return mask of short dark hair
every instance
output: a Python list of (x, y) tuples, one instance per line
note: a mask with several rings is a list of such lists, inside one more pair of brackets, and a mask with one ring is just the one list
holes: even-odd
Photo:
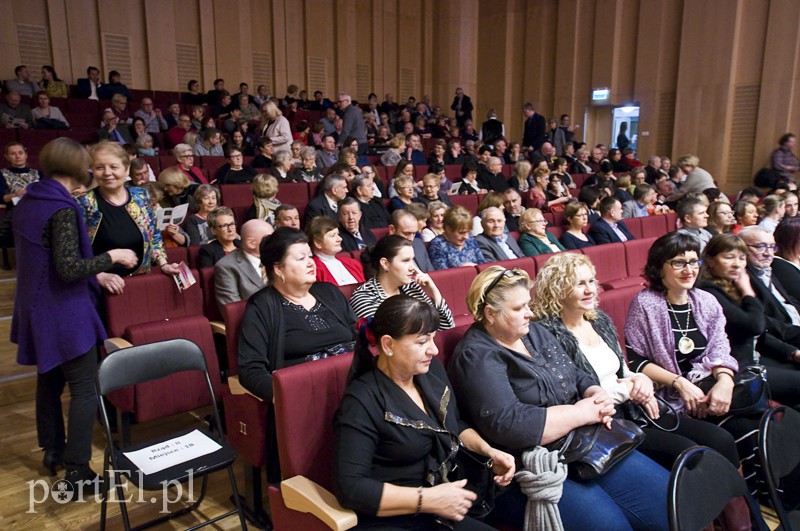
[(215, 135), (220, 133), (220, 130), (214, 127), (210, 127), (206, 129), (205, 129), (202, 134), (202, 139), (205, 140), (209, 140)]
[(48, 142), (41, 151), (39, 155), (39, 163), (44, 174), (50, 177), (72, 177), (78, 180), (81, 184), (88, 185), (89, 181), (88, 169), (90, 161), (89, 155), (80, 143), (73, 139), (62, 137)]
[(685, 217), (693, 214), (695, 207), (699, 205), (705, 206), (704, 202), (700, 198), (690, 197), (684, 199), (678, 203), (676, 207), (677, 218), (683, 222)]
[(583, 186), (580, 190), (578, 198), (579, 202), (585, 203), (589, 208), (593, 208), (593, 207), (602, 193), (599, 188), (595, 186)]
[(264, 136), (259, 139), (258, 143), (258, 147), (261, 148), (267, 145), (269, 145), (273, 144), (273, 142), (271, 138), (267, 136)]
[(601, 216), (605, 216), (614, 206), (619, 200), (614, 196), (609, 196), (602, 199), (599, 206), (599, 211)]
[(14, 71), (15, 75), (19, 75), (20, 72), (28, 66), (25, 65), (19, 65), (15, 67)]
[(274, 212), (276, 220), (278, 218), (280, 213), (286, 211), (297, 210), (297, 207), (291, 204), (285, 203), (283, 203), (276, 208)]
[(108, 75), (109, 82), (111, 82), (112, 78), (115, 77), (120, 77), (121, 79), (121, 75), (118, 71), (114, 70), (111, 70)]
[(774, 232), (775, 242), (778, 248), (778, 255), (784, 257), (793, 256), (800, 242), (800, 218), (784, 217)]
[(638, 201), (645, 198), (649, 192), (653, 189), (652, 186), (646, 183), (642, 183), (635, 188), (633, 195), (634, 200)]
[(792, 133), (786, 133), (780, 137), (778, 143), (779, 141), (779, 145), (783, 145), (784, 144), (796, 136)]
[(461, 173), (462, 177), (464, 177), (470, 172), (479, 172), (479, 165), (475, 160), (471, 159), (462, 164)]
[(224, 84), (224, 79), (220, 78), (218, 78), (213, 81), (213, 85), (217, 85), (218, 83), (223, 82)]
[(677, 256), (692, 251), (699, 255), (699, 243), (697, 239), (687, 234), (680, 232), (671, 232), (660, 237), (654, 242), (649, 251), (647, 260), (644, 271), (644, 275), (649, 283), (649, 288), (656, 292), (663, 293), (666, 291), (661, 274), (661, 270), (664, 263)]
[(187, 90), (191, 90), (191, 86), (198, 83), (199, 82), (195, 79), (192, 79), (188, 81), (187, 86)]
[(265, 266), (268, 278), (272, 284), (275, 280), (275, 276), (274, 267), (283, 261), (290, 246), (299, 243), (308, 243), (308, 239), (302, 231), (289, 227), (278, 227), (271, 236), (263, 238), (260, 244), (260, 256), (262, 264)]
[(241, 82), (239, 85), (240, 90), (244, 87), (248, 87), (249, 89), (249, 85), (245, 82)]
[(97, 71), (99, 74), (99, 70), (98, 68), (93, 66), (89, 66), (86, 70), (87, 77), (89, 76), (92, 71)]
[(359, 209), (360, 207), (359, 203), (357, 199), (351, 196), (346, 196), (346, 197), (338, 202), (337, 207), (340, 209), (345, 206), (348, 206), (354, 204), (359, 205)]

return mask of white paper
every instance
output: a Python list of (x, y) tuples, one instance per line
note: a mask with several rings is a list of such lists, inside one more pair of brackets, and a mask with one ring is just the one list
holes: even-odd
[(185, 435), (168, 440), (137, 451), (124, 452), (125, 456), (147, 475), (155, 473), (191, 460), (214, 452), (221, 449), (220, 445), (201, 432), (197, 429)]
[(173, 276), (173, 277), (180, 292), (184, 291), (196, 283), (196, 280), (192, 273), (190, 268), (185, 262), (181, 261), (179, 265), (180, 269), (179, 273)]
[(188, 212), (188, 203), (172, 208), (158, 208), (156, 212), (158, 227), (159, 230), (164, 230), (168, 224), (180, 225), (185, 218)]
[(453, 184), (451, 188), (450, 191), (451, 194), (458, 194), (462, 183), (463, 182), (459, 181), (454, 183)]

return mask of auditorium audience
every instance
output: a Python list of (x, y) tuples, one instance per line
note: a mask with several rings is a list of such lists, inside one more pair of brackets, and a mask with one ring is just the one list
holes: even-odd
[(219, 206), (210, 212), (206, 218), (214, 239), (200, 248), (199, 259), (200, 268), (212, 267), (223, 258), (231, 253), (240, 246), (240, 241), (233, 212), (230, 208), (223, 206)]
[(222, 136), (220, 131), (212, 126), (202, 131), (201, 135), (197, 140), (193, 147), (193, 152), (195, 156), (224, 156), (222, 145)]
[(196, 212), (190, 215), (186, 222), (186, 231), (190, 239), (190, 245), (204, 245), (214, 238), (214, 235), (209, 224), (209, 214), (220, 205), (220, 194), (219, 189), (215, 186), (207, 184), (202, 184), (197, 187), (194, 193), (194, 201), (198, 208)]
[(323, 282), (330, 282), (336, 286), (340, 286), (361, 283), (365, 281), (362, 265), (359, 261), (348, 257), (336, 257), (338, 253), (342, 252), (342, 240), (337, 222), (325, 216), (318, 216), (306, 221), (305, 232), (313, 255), (313, 260), (316, 266), (316, 280)]
[(7, 128), (17, 128), (26, 129), (34, 127), (34, 121), (30, 106), (21, 102), (21, 96), (19, 92), (11, 91), (6, 94), (4, 103), (0, 103), (0, 126)]
[(189, 181), (195, 184), (208, 184), (208, 180), (200, 168), (194, 165), (195, 157), (192, 147), (188, 144), (181, 143), (175, 146), (173, 153), (178, 163), (176, 167), (182, 171)]
[(275, 153), (283, 151), (290, 151), (292, 139), (292, 134), (289, 122), (275, 103), (271, 101), (267, 101), (262, 107), (262, 111), (264, 118), (261, 129), (261, 136), (269, 137), (273, 143), (273, 148)]
[[(482, 172), (479, 171), (477, 180), (481, 189), (502, 193), (511, 186), (508, 180), (502, 172), (502, 168), (503, 164), (500, 158), (496, 157), (489, 157), (486, 167), (486, 171)], [(516, 189), (520, 186), (517, 184)]]
[(111, 70), (108, 75), (108, 83), (101, 85), (98, 94), (100, 100), (113, 100), (113, 97), (119, 95), (124, 97), (126, 102), (130, 99), (129, 91), (126, 85), (121, 82), (121, 76), (119, 72), (115, 70)]
[(45, 91), (41, 91), (36, 94), (37, 107), (33, 108), (31, 112), (37, 128), (50, 129), (67, 129), (71, 126), (59, 108), (50, 105), (50, 97)]
[(707, 189), (717, 187), (712, 176), (705, 170), (699, 167), (699, 157), (690, 154), (682, 156), (678, 159), (677, 164), (678, 167), (687, 177), (677, 190), (666, 201), (678, 201), (689, 192), (702, 192)]
[(221, 312), (226, 304), (247, 299), (252, 295), (266, 286), (266, 270), (260, 260), (261, 241), (274, 232), (273, 226), (262, 220), (249, 220), (241, 226), (241, 245), (226, 256), (220, 259), (214, 266), (214, 292), (216, 300)]
[[(694, 238), (677, 231), (660, 237), (650, 248), (644, 273), (650, 287), (635, 296), (629, 308), (624, 328), (629, 366), (636, 372), (642, 372), (662, 388), (658, 392), (678, 411), (720, 426), (733, 435), (737, 442), (738, 453), (750, 491), (757, 491), (760, 478), (756, 474), (757, 465), (754, 451), (760, 414), (748, 415), (730, 414), (734, 377), (740, 367), (731, 350), (725, 330), (725, 317), (721, 306), (714, 296), (694, 287), (701, 263), (698, 252), (699, 246)], [(704, 379), (711, 387), (707, 393), (698, 386)]]
[[(390, 213), (396, 210), (404, 208), (413, 203), (415, 191), (415, 187), (413, 178), (409, 176), (401, 174), (393, 180), (393, 185), (396, 195), (390, 199), (388, 210)], [(414, 167), (410, 165), (406, 167)]]
[(274, 226), (276, 209), (281, 206), (281, 201), (276, 196), (279, 190), (279, 185), (277, 180), (274, 176), (267, 174), (257, 174), (253, 179), (252, 183), (253, 203), (248, 209), (244, 216), (246, 220), (256, 219), (267, 222)]
[[(43, 464), (54, 477), (58, 468), (65, 467), (65, 479), (75, 485), (80, 481), (98, 480), (98, 476), (90, 467), (93, 427), (96, 415), (97, 400), (94, 382), (98, 359), (97, 345), (107, 336), (96, 308), (90, 278), (116, 268), (134, 268), (140, 259), (132, 249), (111, 247), (95, 253), (83, 224), (82, 211), (71, 194), (75, 188), (89, 186), (90, 177), (87, 171), (91, 160), (79, 142), (66, 138), (59, 138), (46, 144), (39, 154), (44, 179), (31, 184), (24, 199), (15, 210), (17, 280), (10, 341), (18, 345), (16, 361), (22, 365), (37, 365), (36, 426), (39, 446), (44, 450)], [(65, 430), (61, 399), (65, 384), (69, 386), (68, 424)]]
[(289, 204), (283, 204), (275, 209), (275, 228), (284, 227), (300, 229), (300, 218), (298, 208)]
[(435, 269), (431, 260), (425, 244), (419, 234), (419, 224), (417, 219), (409, 210), (401, 209), (392, 213), (388, 233), (391, 235), (398, 235), (406, 239), (411, 242), (414, 252), (414, 264), (417, 269), (423, 272), (429, 272)]
[(267, 169), (272, 166), (273, 158), (273, 149), (272, 140), (267, 137), (263, 137), (258, 140), (257, 146), (258, 148), (258, 152), (253, 161), (252, 166), (256, 169)]
[(134, 112), (134, 116), (142, 119), (145, 127), (145, 132), (152, 134), (167, 130), (168, 126), (160, 108), (154, 108), (153, 99), (146, 97), (141, 100), (139, 111)]
[(120, 294), (124, 288), (124, 276), (148, 273), (154, 264), (163, 274), (173, 275), (179, 273), (179, 266), (168, 262), (160, 232), (157, 228), (155, 214), (151, 208), (147, 194), (142, 188), (124, 186), (129, 171), (130, 159), (123, 146), (113, 142), (101, 141), (90, 149), (91, 163), (90, 168), (98, 186), (78, 198), (94, 254), (99, 255), (111, 249), (123, 248), (133, 250), (138, 255), (135, 265), (118, 264), (97, 277), (101, 286), (112, 294)]
[(490, 207), (497, 207), (504, 211), (505, 196), (497, 192), (491, 191), (482, 197), (482, 198), (476, 211), (476, 215), (473, 217), (471, 233), (474, 236), (481, 234), (483, 230), (481, 215), (484, 210)]
[(427, 173), (422, 180), (422, 193), (413, 199), (414, 202), (420, 203), (427, 207), (432, 202), (438, 201), (449, 207), (453, 206), (452, 202), (447, 194), (441, 190), (441, 177), (433, 173)]
[(787, 190), (784, 194), (785, 218), (792, 218), (797, 217), (798, 213), (798, 195), (797, 191), (791, 190)]
[[(537, 446), (554, 443), (576, 428), (600, 423), (610, 427), (615, 410), (612, 398), (586, 373), (577, 369), (553, 336), (539, 324), (530, 322), (531, 282), (526, 272), (519, 269), (507, 270), (493, 265), (476, 276), (467, 296), (467, 305), (476, 322), (468, 330), (453, 353), (448, 370), (464, 421), (486, 437), (489, 443), (508, 449), (519, 463), (523, 454)], [(576, 481), (568, 476), (560, 486), (560, 496), (554, 496), (564, 529), (615, 529), (626, 528), (667, 529), (667, 488), (669, 472), (635, 450), (596, 480)], [(517, 483), (512, 483), (507, 492), (497, 498), (495, 512), (504, 522), (517, 526), (522, 524), (527, 500)]]
[(279, 183), (293, 182), (297, 175), (293, 165), (291, 152), (286, 150), (275, 153), (271, 166), (268, 170), (268, 173), (277, 179)]
[[(588, 257), (575, 253), (563, 253), (550, 258), (537, 273), (532, 296), (532, 311), (536, 320), (552, 333), (575, 365), (593, 378), (614, 401), (624, 418), (635, 422), (642, 427), (647, 437), (638, 450), (670, 470), (681, 452), (692, 446), (702, 445), (714, 448), (738, 466), (737, 450), (732, 436), (720, 427), (687, 416), (677, 417), (664, 411), (666, 418), (662, 418), (659, 403), (655, 398), (653, 381), (641, 372), (633, 372), (627, 367), (614, 324), (609, 316), (597, 307), (600, 294), (594, 266)], [(667, 429), (676, 428), (673, 432), (664, 431), (643, 419), (644, 414)], [(641, 406), (641, 411), (634, 404)]]
[(7, 80), (5, 83), (5, 91), (8, 93), (15, 92), (23, 96), (33, 98), (36, 93), (43, 89), (38, 84), (30, 79), (30, 72), (26, 65), (17, 65), (14, 70), (15, 78)]
[(557, 210), (572, 200), (571, 195), (549, 199), (547, 189), (550, 182), (550, 170), (546, 167), (541, 167), (535, 169), (531, 178), (528, 200), (528, 205), (544, 211)]
[(506, 219), (506, 230), (516, 232), (520, 231), (519, 226), (520, 218), (525, 209), (522, 205), (522, 199), (520, 193), (514, 188), (509, 188), (504, 193), (503, 211)]
[(332, 173), (323, 180), (319, 187), (320, 193), (310, 201), (306, 207), (305, 214), (305, 222), (308, 223), (310, 219), (319, 216), (326, 216), (333, 220), (338, 222), (338, 202), (345, 198), (347, 191), (347, 183), (345, 179), (339, 175)]
[(793, 150), (796, 146), (796, 136), (791, 133), (786, 133), (779, 138), (779, 147), (771, 154), (771, 163), (773, 170), (780, 172), (782, 178), (787, 181), (794, 182), (796, 178), (798, 171), (800, 171), (800, 164), (797, 157), (794, 155)]
[(515, 259), (524, 256), (523, 251), (517, 243), (515, 239), (505, 232), (505, 217), (501, 208), (493, 207), (489, 207), (481, 212), (482, 233), (476, 236), (475, 239), (481, 251), (486, 262)]
[(323, 174), (316, 165), (316, 148), (309, 146), (304, 146), (299, 150), (300, 165), (292, 170), (292, 180), (298, 182), (320, 182), (323, 178)]
[(520, 221), (520, 228), (521, 234), (519, 240), (519, 245), (524, 255), (529, 257), (541, 254), (545, 254), (557, 252), (565, 250), (565, 247), (559, 242), (555, 236), (545, 229), (548, 223), (540, 209), (534, 208), (528, 208), (522, 215)]
[(787, 285), (793, 297), (800, 301), (800, 254), (800, 219), (785, 217), (773, 233), (777, 247), (772, 267), (777, 279), (783, 284)]
[[(576, 250), (595, 245), (597, 244), (592, 237), (584, 232), (589, 223), (589, 209), (584, 202), (574, 202), (568, 204), (565, 208), (563, 215), (567, 226), (559, 241), (566, 250)], [(581, 189), (582, 192), (589, 189)]]
[(28, 150), (19, 142), (12, 141), (5, 145), (4, 156), (8, 166), (0, 170), (3, 180), (3, 195), (2, 199), (7, 208), (13, 207), (14, 203), (23, 197), (26, 193), (28, 186), (40, 179), (39, 172), (28, 165)]
[[(187, 247), (190, 240), (188, 234), (180, 226), (173, 223), (169, 223), (162, 229), (160, 229), (161, 236), (165, 249), (180, 247)], [(156, 182), (148, 182), (142, 183), (141, 187), (146, 191), (150, 201), (150, 206), (156, 214), (164, 195), (161, 186)], [(133, 166), (134, 162), (140, 159), (133, 159), (130, 166)]]
[(189, 205), (188, 209), (191, 213), (197, 210), (197, 206), (194, 201), (193, 193), (195, 188), (183, 172), (174, 167), (168, 167), (159, 174), (157, 180), (164, 192), (164, 198), (161, 203), (165, 207), (174, 207), (185, 204)]
[[(451, 385), (441, 364), (434, 358), (439, 351), (432, 340), (439, 324), (435, 309), (429, 304), (404, 295), (396, 295), (385, 300), (378, 309), (373, 320), (361, 326), (347, 388), (334, 422), (335, 491), (341, 505), (356, 510), (360, 526), (387, 529), (444, 529), (487, 530), (492, 528), (466, 515), (477, 495), (466, 486), (467, 481), (448, 476), (456, 469), (456, 449), (461, 445), (476, 453), (492, 459), (495, 482), (503, 487), (511, 482), (515, 469), (513, 456), (489, 446), (478, 433), (461, 422), (455, 400), (450, 398)], [(391, 421), (387, 422), (389, 412), (393, 414)]]
[(462, 165), (461, 170), (462, 180), (458, 189), (458, 193), (462, 195), (471, 194), (484, 194), (488, 192), (488, 190), (481, 187), (477, 180), (478, 172), (478, 165), (474, 160), (469, 160)]
[(90, 66), (86, 69), (87, 77), (77, 79), (76, 98), (97, 100), (99, 99), (98, 92), (102, 84), (99, 70), (96, 67)]
[(336, 147), (336, 140), (334, 136), (330, 134), (327, 134), (321, 138), (320, 149), (317, 149), (316, 154), (316, 166), (322, 170), (330, 167), (337, 163), (338, 159), (338, 151)]
[(443, 223), (443, 233), (429, 242), (428, 251), (433, 267), (438, 270), (464, 266), (475, 266), (486, 261), (476, 240), (470, 237), (471, 224), (471, 214), (463, 207), (457, 206), (446, 211)]
[(639, 217), (645, 217), (649, 216), (657, 199), (657, 194), (654, 188), (645, 182), (637, 185), (633, 193), (633, 198), (629, 201), (623, 202), (623, 219)]
[(601, 217), (591, 224), (588, 234), (597, 244), (601, 244), (627, 241), (635, 239), (622, 221), (622, 206), (618, 199), (612, 196), (601, 199), (599, 208)]

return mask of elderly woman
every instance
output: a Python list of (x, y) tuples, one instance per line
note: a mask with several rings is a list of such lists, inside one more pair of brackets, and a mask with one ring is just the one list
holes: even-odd
[(443, 222), (445, 213), (448, 207), (442, 201), (433, 201), (428, 204), (428, 219), (427, 226), (422, 230), (421, 235), (423, 242), (427, 243), (439, 235), (443, 234), (444, 229)]
[(316, 265), (316, 277), (318, 281), (332, 283), (337, 286), (363, 283), (365, 279), (362, 264), (356, 259), (345, 257), (337, 257), (336, 254), (342, 252), (342, 240), (337, 223), (326, 216), (318, 216), (313, 218), (306, 224), (305, 232), (314, 255), (313, 260)]
[(190, 245), (204, 245), (214, 238), (208, 220), (209, 215), (219, 204), (221, 199), (219, 189), (212, 185), (205, 184), (198, 186), (194, 193), (194, 201), (198, 206), (198, 210), (187, 219), (186, 226), (186, 231), (190, 240)]
[(243, 164), (244, 157), (243, 153), (239, 148), (231, 146), (227, 148), (226, 153), (227, 163), (219, 168), (215, 176), (216, 184), (220, 185), (231, 184), (247, 184), (251, 183), (257, 172), (251, 167)]
[(192, 195), (194, 188), (184, 173), (174, 167), (169, 167), (160, 173), (157, 180), (163, 189), (165, 196), (161, 204), (165, 207), (173, 207), (185, 204), (190, 204), (189, 209), (192, 211), (197, 210)]
[(365, 172), (360, 175), (355, 176), (350, 184), (350, 189), (351, 195), (357, 199), (362, 213), (362, 218), (361, 223), (365, 229), (383, 228), (389, 226), (389, 214), (381, 199), (374, 196), (375, 184), (371, 176)]
[(297, 175), (291, 159), (291, 152), (283, 150), (285, 151), (278, 151), (274, 156), (272, 166), (268, 169), (268, 173), (277, 179), (278, 183), (283, 183), (292, 182), (296, 179)]
[(300, 165), (292, 170), (292, 180), (298, 182), (321, 182), (324, 176), (316, 164), (316, 148), (309, 146), (301, 147), (299, 154), (300, 160)]
[(173, 148), (173, 153), (178, 162), (176, 167), (182, 171), (191, 182), (197, 184), (208, 184), (208, 180), (200, 168), (194, 165), (195, 158), (192, 147), (188, 144), (182, 143)]
[(414, 262), (414, 253), (412, 242), (398, 235), (388, 235), (380, 240), (370, 249), (366, 249), (361, 256), (362, 262), (370, 266), (375, 275), (356, 289), (351, 297), (350, 303), (359, 318), (373, 317), (380, 304), (386, 299), (395, 295), (403, 294), (432, 305), (437, 309), (439, 316), (439, 330), (449, 329), (455, 326), (454, 318), (445, 300), (429, 275), (416, 269)]
[[(519, 460), (524, 451), (555, 442), (579, 427), (600, 424), (610, 425), (615, 410), (613, 400), (591, 375), (578, 369), (552, 334), (539, 324), (531, 322), (531, 280), (523, 270), (493, 266), (477, 275), (467, 295), (467, 305), (476, 322), (470, 327), (457, 346), (450, 362), (449, 373), (464, 419), (492, 444), (508, 450)], [(612, 468), (595, 479), (583, 481), (569, 477), (564, 481), (558, 507), (564, 528), (568, 530), (599, 529), (667, 529), (667, 495), (668, 471), (637, 451), (633, 451)], [(516, 483), (497, 500), (496, 512), (517, 526), (521, 524), (525, 500)]]
[[(800, 374), (793, 362), (799, 355), (800, 327), (788, 326), (768, 317), (751, 284), (751, 280), (746, 270), (747, 260), (747, 246), (741, 238), (732, 234), (721, 234), (712, 238), (703, 250), (704, 262), (698, 287), (714, 296), (722, 307), (726, 322), (725, 330), (731, 347), (731, 353), (741, 366), (760, 364), (768, 366), (769, 387), (772, 398), (796, 409), (800, 406)], [(780, 259), (773, 259), (773, 275), (777, 272), (774, 264)], [(756, 350), (760, 354), (758, 362), (754, 356)]]
[(431, 240), (428, 246), (428, 253), (435, 270), (464, 266), (473, 266), (485, 263), (485, 259), (475, 239), (470, 237), (471, 221), (471, 214), (463, 207), (457, 206), (446, 211), (443, 222), (443, 233)]
[(502, 486), (510, 484), (515, 471), (514, 457), (491, 446), (474, 430), (461, 423), (455, 400), (450, 399), (451, 385), (441, 364), (434, 359), (438, 351), (433, 339), (439, 325), (435, 309), (429, 304), (404, 295), (397, 295), (387, 299), (380, 305), (371, 324), (364, 325), (360, 334), (346, 391), (335, 420), (335, 493), (342, 504), (357, 511), (360, 527), (381, 529), (472, 530), (492, 529), (487, 525), (466, 516), (477, 495), (466, 487), (466, 481), (448, 477), (456, 468), (454, 449), (462, 445), (474, 452), (492, 459), (495, 482)]
[(576, 151), (576, 159), (573, 163), (570, 169), (570, 174), (588, 174), (593, 173), (590, 165), (589, 164), (589, 158), (590, 154), (588, 150), (583, 148)]
[[(599, 292), (595, 268), (588, 257), (575, 253), (563, 253), (551, 257), (537, 274), (533, 292), (531, 308), (535, 319), (553, 334), (578, 368), (592, 376), (614, 400), (614, 404), (623, 404), (625, 417), (643, 425), (647, 438), (638, 449), (669, 470), (682, 451), (692, 446), (701, 445), (712, 447), (730, 459), (738, 467), (738, 457), (733, 437), (720, 427), (691, 417), (682, 417), (675, 431), (665, 432), (647, 423), (635, 407), (625, 407), (635, 403), (642, 406), (651, 419), (660, 418), (659, 405), (655, 398), (653, 382), (644, 374), (631, 372), (625, 361), (614, 325), (609, 316), (597, 308)], [(666, 427), (674, 426), (675, 418), (660, 421)]]
[(705, 229), (713, 235), (727, 233), (731, 231), (734, 225), (735, 218), (732, 206), (725, 202), (712, 202), (708, 209), (708, 224)]
[[(699, 245), (696, 239), (686, 234), (673, 232), (659, 238), (650, 248), (644, 273), (650, 287), (639, 293), (630, 305), (624, 331), (630, 368), (638, 372), (643, 372), (660, 387), (659, 393), (679, 411), (721, 426), (736, 438), (739, 457), (752, 490), (757, 490), (754, 449), (760, 415), (749, 417), (729, 414), (734, 384), (734, 376), (740, 366), (732, 354), (726, 331), (726, 319), (720, 303), (709, 293), (694, 288), (701, 262), (698, 255)], [(714, 384), (706, 394), (697, 384), (708, 378)]]
[(261, 135), (272, 139), (274, 153), (285, 151), (291, 153), (291, 143), (293, 139), (289, 122), (275, 103), (271, 101), (267, 101), (262, 107), (262, 112), (264, 120), (261, 129)]
[(118, 118), (120, 123), (125, 124), (130, 124), (132, 121), (132, 115), (129, 110), (127, 97), (123, 94), (117, 93), (112, 96), (111, 101), (111, 107), (109, 108), (114, 115)]
[(733, 206), (734, 217), (736, 222), (731, 230), (732, 234), (737, 234), (745, 227), (757, 225), (758, 221), (758, 213), (756, 205), (747, 200), (737, 200)]
[[(96, 479), (97, 475), (89, 467), (92, 450), (92, 433), (97, 401), (94, 383), (98, 357), (97, 344), (105, 338), (106, 334), (92, 297), (91, 278), (115, 267), (134, 268), (140, 259), (132, 249), (112, 248), (94, 254), (89, 237), (84, 228), (82, 214), (71, 193), (76, 188), (89, 185), (90, 177), (87, 171), (90, 161), (85, 149), (75, 140), (59, 138), (48, 143), (40, 152), (39, 163), (45, 177), (29, 186), (28, 192), (15, 209), (17, 284), (10, 340), (18, 345), (17, 360), (20, 365), (37, 365), (36, 420), (38, 441), (44, 452), (43, 464), (55, 477), (57, 467), (66, 466), (66, 479), (76, 486), (76, 481)], [(70, 398), (68, 424), (65, 432), (61, 398), (65, 383), (69, 385)]]
[(588, 226), (589, 209), (585, 203), (579, 202), (574, 202), (568, 204), (565, 208), (564, 213), (564, 217), (567, 224), (567, 228), (560, 238), (560, 242), (565, 250), (576, 250), (592, 246), (596, 244), (592, 237), (584, 233), (584, 229)]
[(415, 195), (414, 188), (415, 188), (413, 178), (405, 175), (401, 175), (393, 180), (393, 186), (397, 195), (391, 198), (388, 206), (388, 210), (390, 213), (396, 210), (405, 208), (412, 203)]
[(254, 219), (262, 220), (274, 225), (275, 221), (275, 211), (281, 205), (281, 201), (276, 198), (279, 188), (279, 184), (277, 180), (274, 176), (266, 174), (258, 174), (253, 180), (252, 186), (253, 196), (253, 204), (248, 210), (245, 217), (247, 220)]
[(99, 255), (112, 249), (125, 248), (133, 251), (138, 255), (135, 265), (119, 264), (98, 275), (98, 280), (103, 288), (113, 294), (120, 294), (124, 288), (124, 277), (150, 272), (151, 265), (157, 266), (163, 274), (173, 275), (179, 273), (179, 265), (168, 263), (161, 236), (156, 225), (156, 217), (151, 207), (146, 193), (142, 188), (124, 186), (129, 170), (130, 161), (127, 151), (118, 142), (102, 141), (90, 148), (91, 169), (98, 186), (78, 198), (94, 254)]
[(381, 157), (381, 165), (389, 167), (397, 166), (403, 158), (402, 156), (402, 152), (406, 142), (404, 135), (398, 134), (391, 139), (388, 143), (388, 149)]
[(237, 232), (233, 211), (229, 208), (224, 206), (220, 206), (211, 211), (208, 216), (208, 224), (215, 239), (204, 245), (200, 248), (199, 258), (200, 268), (212, 267), (220, 260), (235, 250), (239, 245), (239, 236)]
[[(36, 95), (37, 106), (32, 109), (32, 114), (35, 121), (42, 119), (53, 120), (57, 121), (51, 123), (45, 128), (54, 129), (58, 127), (66, 129), (70, 127), (69, 123), (59, 108), (50, 105), (50, 97), (46, 91), (39, 91)], [(42, 123), (37, 123), (38, 128)], [(60, 122), (59, 126), (56, 122)]]
[[(361, 170), (358, 165), (358, 158), (357, 151), (350, 147), (342, 147), (338, 154), (338, 163), (346, 165), (354, 175), (360, 174)], [(353, 142), (357, 144), (357, 140)]]
[(564, 251), (565, 247), (550, 233), (546, 229), (548, 223), (543, 214), (538, 208), (528, 208), (521, 214), (519, 225), (522, 233), (519, 238), (519, 245), (525, 256), (529, 257), (544, 254)]
[[(188, 234), (178, 225), (171, 223), (165, 226), (161, 231), (162, 240), (165, 248), (188, 247), (190, 240)], [(157, 182), (148, 182), (140, 185), (147, 193), (150, 200), (150, 206), (155, 212), (159, 207), (159, 205), (163, 198), (164, 194), (160, 186)]]
[[(393, 176), (388, 185), (389, 197), (390, 199), (397, 196), (398, 194), (394, 184), (397, 178), (404, 176), (411, 178), (413, 181), (414, 175), (414, 167), (412, 162), (404, 159), (398, 162), (398, 163), (395, 167)], [(422, 190), (415, 185), (414, 190), (415, 195)]]

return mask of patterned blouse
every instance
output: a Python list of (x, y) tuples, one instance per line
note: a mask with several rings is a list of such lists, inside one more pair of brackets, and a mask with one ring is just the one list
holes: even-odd
[[(382, 302), (388, 298), (377, 278), (373, 277), (356, 289), (350, 299), (350, 305), (359, 318), (368, 318), (373, 316)], [(442, 297), (441, 303), (436, 308), (439, 315), (439, 329), (444, 330), (454, 328), (455, 324), (452, 313), (446, 302)], [(400, 287), (401, 293), (409, 296), (431, 305), (434, 303), (415, 281)]]
[(428, 253), (433, 265), (436, 270), (458, 267), (469, 261), (476, 264), (484, 264), (486, 261), (476, 241), (472, 236), (468, 238), (460, 251), (446, 240), (443, 235), (439, 235), (430, 242), (428, 246)]

